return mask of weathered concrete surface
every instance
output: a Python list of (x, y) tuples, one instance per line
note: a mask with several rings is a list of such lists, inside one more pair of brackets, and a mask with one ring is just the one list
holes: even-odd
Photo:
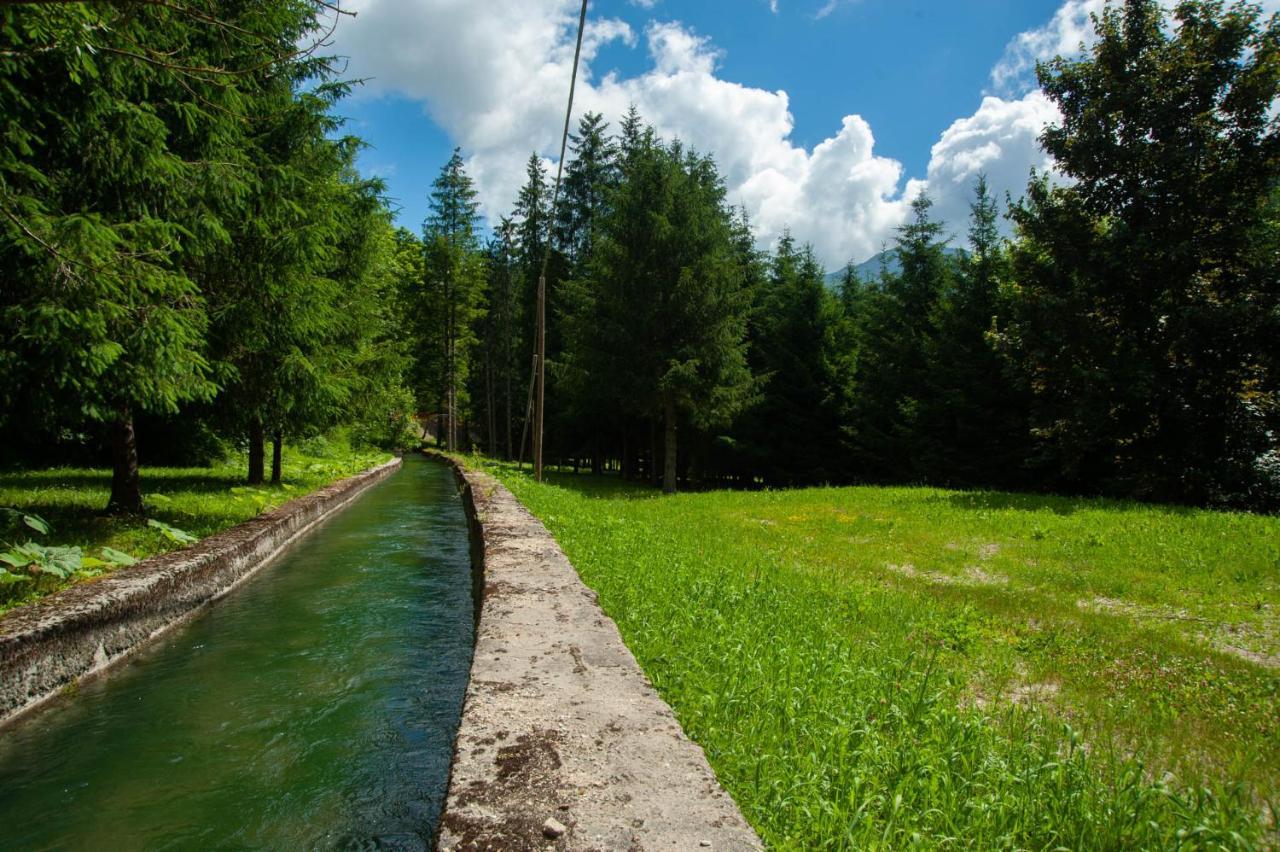
[(395, 471), (402, 462), (398, 459), (304, 496), (182, 550), (148, 559), (98, 580), (85, 582), (0, 617), (0, 725), (83, 677), (97, 672), (235, 587), (317, 524), (354, 501), (364, 491)]
[(446, 850), (575, 850), (758, 849), (762, 845), (730, 797), (721, 789), (700, 747), (686, 737), (673, 714), (651, 686), (619, 634), (545, 528), (499, 482), (479, 472), (460, 471), (483, 553), (483, 590), (476, 651), (458, 738), (438, 848)]

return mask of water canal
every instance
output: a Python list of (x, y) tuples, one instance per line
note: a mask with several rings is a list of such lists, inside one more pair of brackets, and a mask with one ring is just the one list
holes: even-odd
[(242, 587), (151, 647), (0, 734), (0, 849), (427, 848), (432, 840), (446, 790), (451, 755), (475, 640), (467, 523), (451, 472), (441, 463), (407, 457), (403, 468), (301, 541)]

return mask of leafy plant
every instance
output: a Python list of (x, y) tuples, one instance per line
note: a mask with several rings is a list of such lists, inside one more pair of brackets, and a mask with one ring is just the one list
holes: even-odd
[(103, 547), (100, 551), (100, 558), (90, 557), (82, 557), (82, 569), (78, 572), (83, 576), (97, 576), (104, 573), (106, 569), (129, 566), (138, 563), (137, 559), (130, 554), (108, 547)]
[(243, 487), (231, 488), (231, 493), (241, 498), (246, 498), (251, 501), (260, 514), (272, 502), (273, 496), (271, 492), (263, 488)]
[(172, 542), (185, 545), (195, 543), (199, 538), (183, 530), (178, 528), (154, 519), (149, 519), (146, 524), (152, 528), (156, 529), (167, 539)]
[[(67, 579), (82, 569), (82, 553), (79, 547), (68, 547), (46, 546), (33, 542), (29, 542), (19, 545), (12, 545), (6, 552), (0, 553), (0, 561), (11, 567), (28, 575), (51, 575), (61, 579)], [(0, 583), (13, 583), (28, 579), (20, 574), (15, 574), (7, 569), (0, 569)]]
[(8, 507), (0, 507), (0, 514), (6, 517), (16, 527), (24, 526), (42, 535), (49, 535), (50, 528), (48, 522), (38, 515), (27, 513)]

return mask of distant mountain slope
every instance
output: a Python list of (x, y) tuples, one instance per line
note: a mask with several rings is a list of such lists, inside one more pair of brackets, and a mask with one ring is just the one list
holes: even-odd
[[(865, 282), (878, 281), (883, 263), (891, 274), (898, 274), (901, 270), (897, 249), (890, 249), (876, 255), (864, 262), (854, 266), (855, 273)], [(837, 287), (843, 279), (846, 271), (842, 268), (828, 274), (826, 278), (829, 287)], [(964, 249), (953, 247), (947, 247), (944, 252), (950, 257), (963, 258), (968, 254)]]

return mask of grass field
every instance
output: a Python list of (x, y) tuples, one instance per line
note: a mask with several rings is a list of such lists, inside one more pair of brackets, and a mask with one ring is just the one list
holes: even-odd
[[(208, 536), (333, 482), (390, 459), (386, 453), (354, 451), (343, 438), (309, 440), (299, 447), (286, 447), (282, 464), (283, 485), (244, 488), (246, 460), (236, 457), (219, 466), (204, 468), (142, 468), (142, 488), (150, 518), (197, 538)], [(24, 528), (11, 528), (0, 533), (0, 550), (30, 538), (44, 545), (80, 547), (85, 557), (97, 558), (109, 547), (138, 559), (183, 547), (184, 542), (139, 518), (105, 516), (102, 511), (110, 496), (110, 470), (60, 468), (35, 471), (0, 472), (0, 506), (36, 514), (49, 523), (49, 535), (37, 535)], [(75, 582), (90, 579), (97, 572), (82, 572), (69, 581), (47, 576), (0, 587), (0, 613), (32, 601)]]
[(487, 464), (547, 525), (620, 628), (632, 651), (767, 843), (774, 848), (1254, 848), (1280, 845), (1275, 818), (1280, 767), (1280, 519), (1105, 501), (914, 488), (854, 488), (775, 492), (716, 492), (664, 498), (613, 479), (554, 475), (542, 486), (508, 466)]

